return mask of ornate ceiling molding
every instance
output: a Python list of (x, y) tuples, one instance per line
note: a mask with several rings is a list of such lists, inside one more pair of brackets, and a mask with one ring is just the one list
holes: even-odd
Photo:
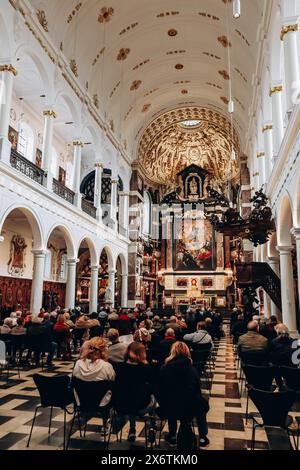
[[(215, 176), (218, 180), (225, 181), (238, 175), (238, 163), (231, 160), (232, 146), (239, 157), (240, 151), (240, 145), (238, 135), (227, 119), (219, 113), (210, 109), (201, 107), (186, 107), (170, 111), (156, 118), (145, 130), (140, 140), (138, 150), (138, 159), (148, 179), (157, 184), (171, 184), (176, 178), (177, 173), (190, 164), (194, 163), (202, 167)], [(195, 126), (182, 126), (183, 121), (200, 122)]]

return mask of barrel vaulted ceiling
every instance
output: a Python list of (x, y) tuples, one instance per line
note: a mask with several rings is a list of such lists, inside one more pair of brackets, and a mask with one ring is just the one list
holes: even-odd
[(78, 79), (88, 90), (99, 110), (114, 131), (115, 135), (126, 143), (127, 151), (135, 158), (139, 142), (145, 129), (159, 116), (172, 109), (202, 106), (212, 109), (228, 117), (227, 107), (230, 79), (232, 86), (232, 96), (235, 103), (234, 124), (242, 143), (249, 124), (249, 111), (253, 97), (253, 75), (257, 67), (260, 49), (259, 44), (260, 32), (263, 28), (268, 0), (241, 0), (242, 14), (239, 19), (232, 19), (232, 0), (101, 0), (29, 0), (39, 20), (56, 46), (60, 48)]

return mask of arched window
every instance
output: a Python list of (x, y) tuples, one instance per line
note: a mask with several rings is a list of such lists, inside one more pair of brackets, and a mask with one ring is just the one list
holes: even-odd
[(19, 125), (19, 129), (18, 144), (17, 149), (18, 153), (25, 157), (27, 159), (31, 161), (33, 161), (34, 153), (34, 134), (33, 130), (27, 123), (23, 122), (22, 121)]
[(58, 154), (55, 148), (53, 147), (52, 146), (51, 161), (51, 172), (55, 179), (58, 175)]
[(151, 235), (151, 202), (152, 204), (151, 198), (148, 192), (145, 192), (144, 196), (143, 213), (143, 234), (146, 235)]

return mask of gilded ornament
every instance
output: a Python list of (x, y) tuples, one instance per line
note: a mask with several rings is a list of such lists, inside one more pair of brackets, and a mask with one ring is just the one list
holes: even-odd
[(40, 24), (46, 32), (49, 32), (48, 27), (48, 23), (46, 17), (45, 11), (43, 10), (38, 10), (36, 13), (38, 20)]
[(130, 54), (130, 49), (128, 48), (121, 48), (117, 56), (117, 60), (120, 61), (126, 60), (128, 56), (129, 52)]
[(108, 23), (111, 19), (114, 13), (114, 9), (111, 7), (103, 7), (100, 12), (98, 19), (98, 22), (101, 23)]
[(269, 95), (270, 97), (275, 93), (284, 91), (283, 90), (283, 86), (281, 85), (277, 86), (275, 86), (270, 89)]
[(297, 32), (299, 30), (299, 26), (298, 24), (295, 24), (291, 25), (284, 25), (282, 28), (280, 38), (283, 41), (286, 34), (287, 34), (291, 32)]
[(6, 64), (4, 65), (0, 65), (0, 72), (9, 72), (13, 73), (14, 76), (17, 76), (18, 73), (16, 69), (10, 64)]

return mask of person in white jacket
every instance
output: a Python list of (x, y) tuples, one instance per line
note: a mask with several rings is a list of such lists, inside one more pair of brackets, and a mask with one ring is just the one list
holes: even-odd
[[(100, 381), (104, 380), (115, 381), (115, 373), (113, 367), (108, 361), (108, 350), (106, 341), (101, 337), (95, 337), (85, 343), (85, 346), (82, 350), (80, 358), (76, 363), (73, 372), (73, 376), (81, 380), (90, 382), (91, 381)], [(101, 401), (100, 406), (105, 406), (111, 401), (111, 391), (108, 391)]]

